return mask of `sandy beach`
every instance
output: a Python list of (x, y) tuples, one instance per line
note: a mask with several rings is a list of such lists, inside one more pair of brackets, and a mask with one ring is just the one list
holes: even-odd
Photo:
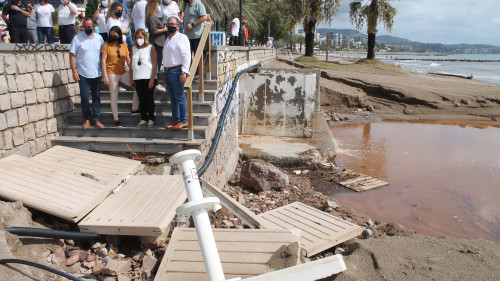
[[(462, 78), (408, 72), (398, 67), (379, 62), (358, 61), (354, 58), (330, 58), (329, 62), (324, 62), (324, 56), (314, 59), (297, 57), (291, 62), (288, 56), (266, 63), (263, 67), (307, 68), (312, 67), (322, 69), (321, 90), (321, 109), (325, 112), (346, 112), (349, 117), (349, 123), (379, 122), (381, 120), (421, 120), (432, 119), (451, 124), (461, 119), (474, 120), (476, 127), (486, 126), (483, 122), (491, 126), (491, 120), (500, 127), (500, 85), (491, 84)], [(328, 280), (496, 280), (500, 274), (500, 270), (497, 265), (500, 261), (500, 243), (479, 239), (462, 239), (450, 237), (430, 237), (418, 234), (390, 221), (376, 222), (374, 237), (358, 240), (345, 244), (346, 250), (344, 256), (348, 270)], [(362, 214), (348, 206), (341, 206), (342, 212), (335, 214), (344, 217), (351, 217), (355, 221), (368, 227), (366, 221), (371, 214)], [(371, 108), (373, 115), (369, 118), (362, 118), (358, 115), (347, 113), (356, 112), (356, 108)]]

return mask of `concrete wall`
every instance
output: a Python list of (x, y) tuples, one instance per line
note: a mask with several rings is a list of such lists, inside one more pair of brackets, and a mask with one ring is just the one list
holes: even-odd
[(313, 119), (315, 104), (315, 100), (317, 95), (316, 74), (298, 73), (249, 73), (243, 78), (240, 85), (241, 87), (240, 95), (241, 125), (240, 130), (241, 134), (250, 135), (284, 136), (289, 137), (311, 137), (313, 130)]
[(69, 62), (69, 45), (43, 45), (21, 44), (0, 44), (0, 158), (16, 153), (25, 156), (32, 156), (44, 151), (51, 146), (51, 139), (58, 137), (58, 131), (64, 120), (65, 113), (73, 110), (73, 102), (79, 93), (78, 84), (73, 80)]
[[(253, 60), (257, 60), (263, 62), (275, 58), (275, 49), (265, 48), (232, 47), (222, 46), (212, 46), (212, 51), (211, 55), (213, 75), (212, 73), (212, 79), (217, 79), (218, 92), (215, 98), (215, 104), (217, 115), (211, 122), (207, 134), (207, 139), (201, 149), (204, 159), (210, 148), (217, 126), (220, 117), (229, 95), (230, 91), (239, 68), (243, 65)], [(238, 135), (239, 103), (239, 89), (242, 89), (240, 85), (236, 90), (230, 105), (217, 150), (214, 156), (212, 163), (203, 176), (203, 178), (217, 186), (221, 187), (228, 181), (236, 167), (239, 157)]]

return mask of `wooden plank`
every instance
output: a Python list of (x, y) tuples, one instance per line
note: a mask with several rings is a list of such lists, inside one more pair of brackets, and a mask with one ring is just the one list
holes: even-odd
[(47, 165), (38, 163), (27, 158), (17, 155), (12, 155), (0, 160), (0, 196), (8, 200), (15, 201), (21, 201), (24, 205), (70, 221), (77, 222), (100, 203), (111, 191), (115, 187), (107, 185), (104, 185), (94, 180), (84, 176), (75, 174)]
[[(226, 279), (238, 277), (245, 278), (276, 270), (269, 265), (270, 259), (281, 261), (289, 266), (297, 265), (300, 261), (300, 236), (297, 232), (281, 229), (213, 229), (219, 254)], [(186, 280), (193, 281), (208, 279), (196, 234), (196, 230), (192, 228), (175, 228), (166, 252), (158, 270), (155, 281), (175, 280), (180, 281)], [(277, 251), (287, 247), (293, 256), (288, 259), (281, 260)]]
[(228, 210), (239, 218), (251, 228), (265, 228), (260, 221), (259, 217), (247, 208), (230, 196), (207, 181), (201, 180), (202, 184), (202, 188), (212, 195), (219, 198), (222, 205), (226, 207)]
[(311, 256), (357, 236), (362, 232), (363, 228), (355, 224), (348, 222), (330, 214), (298, 202), (290, 204), (261, 214), (258, 216), (265, 220), (264, 224), (269, 228), (295, 228), (301, 230), (302, 242), (302, 246), (306, 251), (308, 256)]
[(113, 156), (62, 146), (55, 146), (31, 158), (34, 162), (49, 166), (75, 174), (79, 175), (83, 174), (91, 178), (96, 178), (100, 183), (116, 187), (129, 175), (134, 175), (140, 170), (141, 166), (140, 161), (131, 160), (126, 158)]
[(183, 203), (187, 197), (185, 190), (183, 181), (180, 175), (171, 176), (159, 175), (146, 175), (142, 176), (134, 176), (118, 191), (106, 199), (85, 218), (79, 224), (81, 232), (90, 232), (109, 235), (158, 236), (166, 229), (176, 214), (175, 209)]
[(334, 178), (337, 179), (337, 183), (347, 188), (351, 189), (355, 191), (360, 192), (376, 188), (383, 186), (388, 185), (388, 183), (384, 181), (365, 175), (350, 170), (346, 170), (338, 174), (338, 176)]

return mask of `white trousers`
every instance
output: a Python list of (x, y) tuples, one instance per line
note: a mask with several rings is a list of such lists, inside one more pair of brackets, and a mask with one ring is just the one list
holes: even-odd
[[(118, 106), (117, 102), (118, 100), (118, 87), (120, 82), (130, 87), (130, 74), (128, 71), (121, 75), (111, 74), (108, 73), (109, 85), (110, 97), (111, 109), (113, 116), (114, 121), (119, 121), (118, 114)], [(134, 111), (138, 110), (139, 106), (139, 100), (136, 92), (134, 89), (132, 108), (133, 112)]]

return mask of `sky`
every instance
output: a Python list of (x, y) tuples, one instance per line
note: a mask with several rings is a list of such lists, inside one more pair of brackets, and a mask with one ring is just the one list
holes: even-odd
[[(390, 2), (393, 7), (397, 9), (392, 32), (388, 33), (380, 23), (377, 35), (390, 35), (424, 43), (435, 43), (454, 44), (459, 43), (500, 45), (500, 0), (401, 0)], [(329, 27), (339, 29), (355, 29), (355, 26), (350, 23), (348, 6), (351, 0), (344, 0), (340, 9), (334, 17), (331, 24), (321, 23), (318, 27)], [(360, 31), (366, 35), (366, 25)]]

